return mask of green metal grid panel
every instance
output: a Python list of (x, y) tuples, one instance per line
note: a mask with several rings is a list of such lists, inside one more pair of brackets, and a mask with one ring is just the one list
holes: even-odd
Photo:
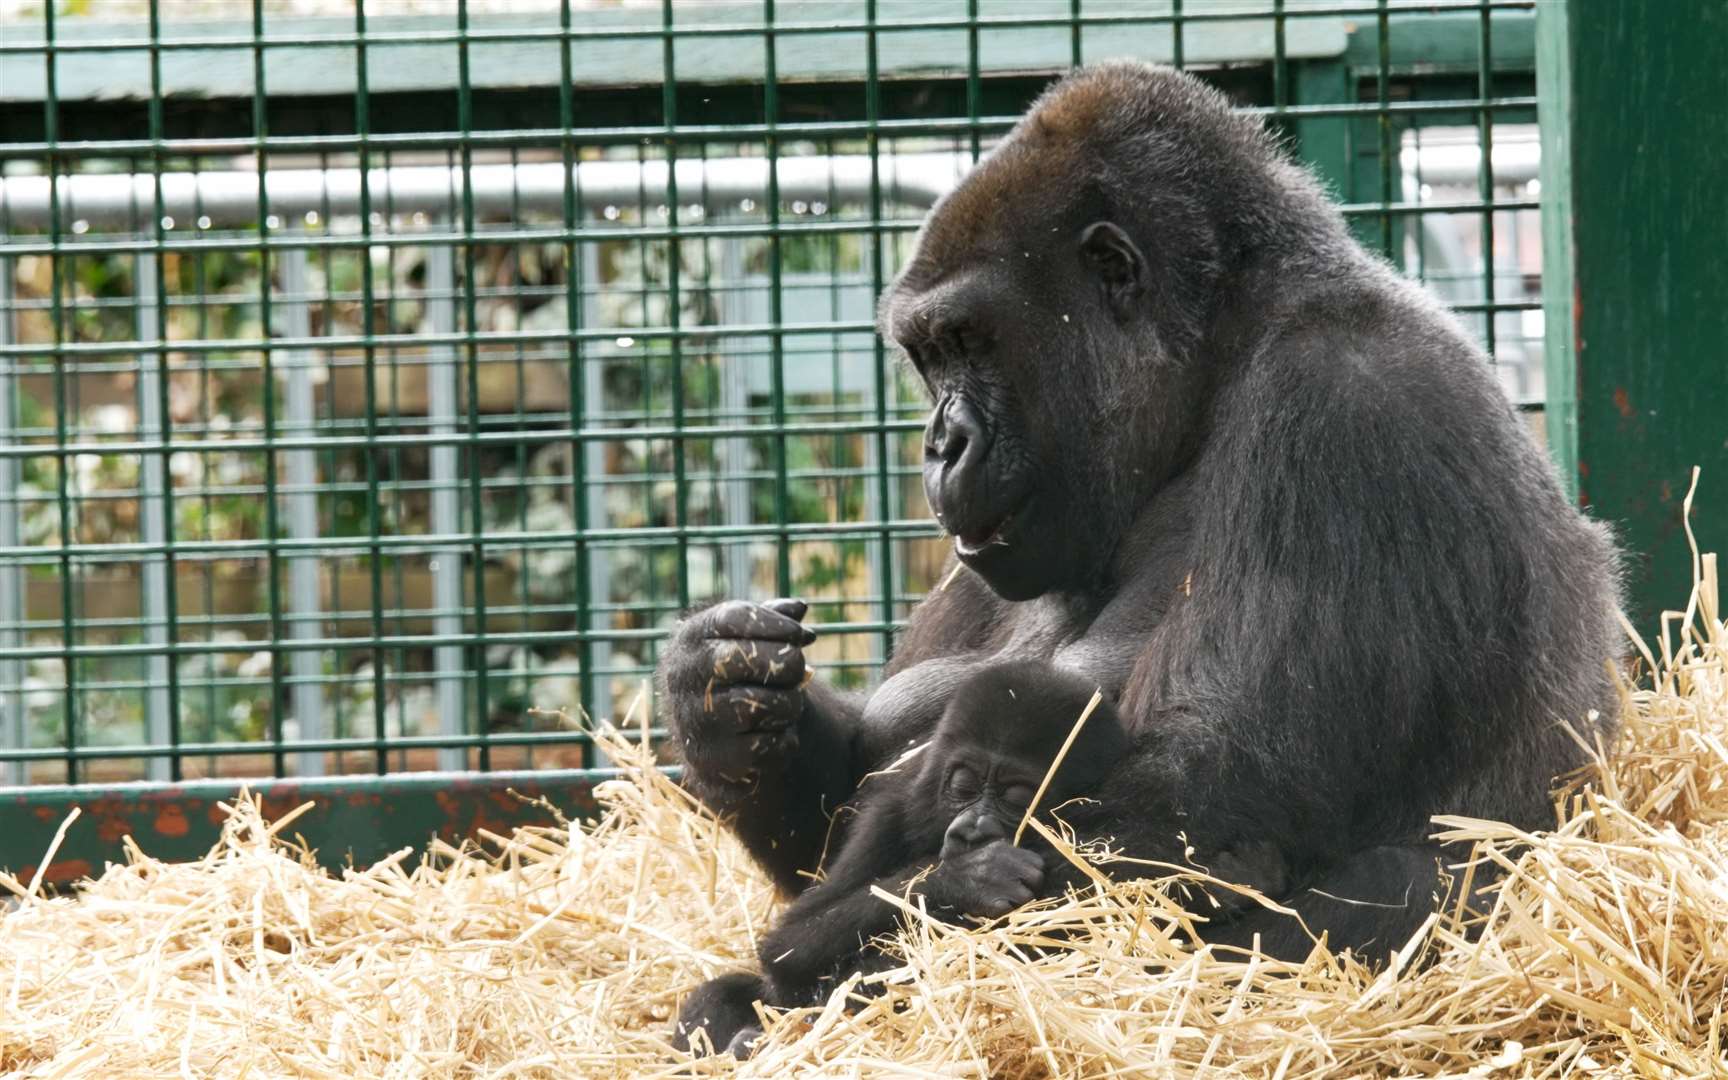
[[(1076, 63), (1127, 54), (1191, 68), (1276, 125), (1332, 186), (1363, 239), (1441, 291), (1474, 326), (1535, 423), (1542, 402), (1532, 2), (1345, 0), (838, 0), (664, 3), (652, 10), (550, 0), (539, 11), (471, 15), (466, 3), (330, 5), (340, 16), (292, 16), (261, 0), (241, 20), (186, 18), (171, 0), (105, 0), (101, 19), (64, 0), (11, 21), (0, 39), (0, 777), (33, 806), (63, 806), (84, 785), (276, 778), (360, 794), (396, 790), (368, 777), (431, 770), (535, 770), (579, 793), (604, 763), (565, 713), (620, 717), (640, 691), (675, 613), (712, 595), (798, 594), (811, 600), (818, 666), (842, 683), (868, 684), (942, 557), (917, 481), (922, 400), (872, 332), (874, 299), (904, 257), (921, 216), (1053, 78)], [(0, 863), (32, 859), (53, 824), (35, 814)]]

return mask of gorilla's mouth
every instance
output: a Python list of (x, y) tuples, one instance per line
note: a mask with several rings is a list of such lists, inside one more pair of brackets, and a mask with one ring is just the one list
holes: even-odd
[(1009, 547), (1004, 535), (1013, 522), (1018, 509), (1004, 515), (994, 523), (981, 528), (955, 535), (955, 551), (962, 557), (976, 557), (992, 547)]

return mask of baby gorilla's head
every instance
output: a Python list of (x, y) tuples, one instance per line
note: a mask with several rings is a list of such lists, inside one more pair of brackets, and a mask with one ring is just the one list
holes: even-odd
[[(1042, 663), (1017, 662), (992, 665), (979, 670), (958, 685), (935, 733), (922, 774), (930, 805), (948, 820), (941, 856), (945, 859), (992, 842), (1012, 839), (1039, 785), (1094, 692), (1095, 684)], [(1039, 803), (1046, 811), (1095, 787), (1127, 751), (1129, 743), (1113, 704), (1105, 698), (1087, 720)]]

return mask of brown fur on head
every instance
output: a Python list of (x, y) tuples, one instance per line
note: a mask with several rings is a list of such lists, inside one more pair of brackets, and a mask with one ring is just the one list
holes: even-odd
[[(1025, 599), (1050, 591), (1091, 589), (1138, 510), (1182, 466), (1203, 422), (1213, 372), (1204, 349), (1226, 278), (1253, 257), (1254, 246), (1271, 233), (1255, 225), (1288, 201), (1280, 161), (1256, 122), (1232, 114), (1224, 97), (1193, 78), (1145, 64), (1113, 63), (1075, 73), (1048, 90), (997, 148), (930, 214), (911, 259), (883, 300), (882, 333), (905, 350), (937, 406), (926, 435), (926, 490), (938, 518), (956, 538), (959, 556), (1006, 599)], [(1098, 470), (1090, 464), (1097, 461), (1134, 462), (1134, 469)], [(1073, 520), (1086, 514), (1079, 536), (1058, 524)]]

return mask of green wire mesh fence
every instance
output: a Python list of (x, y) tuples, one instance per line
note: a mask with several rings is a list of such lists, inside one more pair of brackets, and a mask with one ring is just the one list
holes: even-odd
[(1333, 188), (1363, 239), (1452, 302), (1482, 337), (1510, 395), (1538, 419), (1543, 394), (1533, 3), (1340, 0), (668, 0), (662, 4), (399, 2), (237, 6), (148, 0), (6, 1), (0, 33), (0, 784), (27, 784), (600, 765), (572, 716), (622, 717), (654, 665), (656, 644), (679, 610), (716, 595), (807, 597), (824, 675), (864, 686), (886, 659), (893, 629), (934, 580), (943, 552), (917, 483), (920, 396), (872, 332), (874, 299), (905, 255), (919, 220), (1048, 82), (1077, 62), (1132, 55), (1193, 69), (1269, 120)]

